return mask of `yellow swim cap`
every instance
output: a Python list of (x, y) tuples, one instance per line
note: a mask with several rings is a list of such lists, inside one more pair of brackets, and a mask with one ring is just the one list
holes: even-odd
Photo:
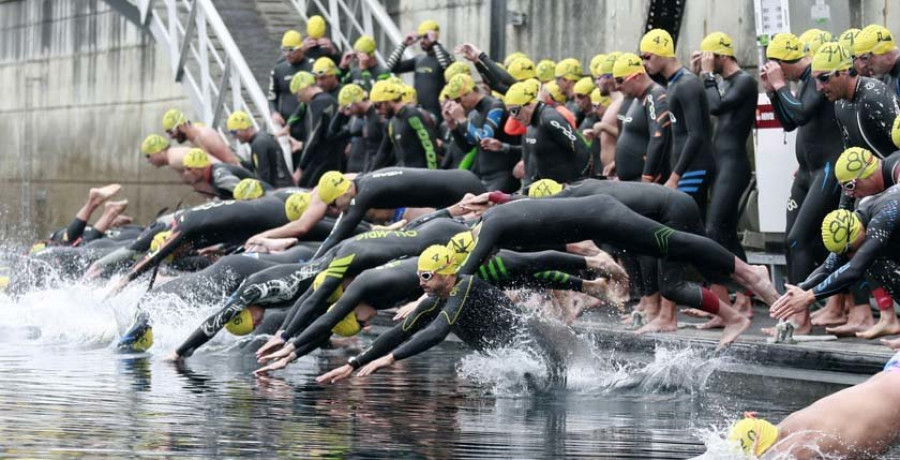
[[(351, 337), (357, 335), (361, 330), (361, 326), (356, 317), (355, 310), (353, 310), (344, 318), (333, 327), (331, 331), (335, 334), (344, 337)], [(333, 304), (328, 310), (330, 311), (334, 306)]]
[(389, 83), (397, 85), (401, 85), (401, 86), (405, 84), (403, 80), (399, 77), (395, 75), (392, 75), (382, 81), (390, 82)]
[[(343, 291), (342, 284), (339, 284), (330, 295), (327, 300), (327, 302), (332, 304), (338, 301), (342, 295)], [(328, 271), (321, 271), (315, 278), (312, 285), (314, 291), (319, 289), (325, 280), (328, 275)]]
[(443, 103), (449, 99), (447, 95), (447, 86), (445, 85), (442, 89), (439, 94), (439, 102)]
[(427, 272), (432, 272), (436, 274), (446, 275), (455, 273), (458, 268), (455, 263), (455, 258), (449, 249), (444, 245), (432, 245), (422, 252), (418, 258), (417, 267), (418, 271)]
[(253, 321), (252, 315), (249, 308), (244, 308), (241, 312), (226, 323), (225, 328), (227, 331), (236, 336), (244, 336), (252, 332), (255, 328)]
[(413, 86), (407, 85), (403, 85), (401, 88), (401, 101), (405, 104), (417, 104), (417, 92)]
[(545, 59), (538, 62), (536, 66), (536, 78), (541, 82), (547, 82), (553, 80), (555, 77), (555, 72), (556, 64), (553, 60)]
[(360, 102), (364, 100), (366, 96), (365, 91), (362, 87), (356, 84), (351, 83), (342, 87), (338, 97), (338, 101), (339, 107), (346, 107), (354, 103)]
[(894, 120), (891, 133), (893, 142), (896, 147), (900, 148), (900, 114), (895, 120)]
[(805, 56), (803, 51), (803, 47), (796, 36), (790, 33), (777, 33), (766, 47), (766, 57), (769, 59), (775, 59), (783, 61), (791, 61), (798, 60)]
[(798, 39), (808, 56), (812, 57), (824, 43), (831, 42), (833, 37), (832, 38), (832, 33), (815, 28), (806, 31), (798, 37)]
[(632, 76), (632, 75), (646, 73), (644, 66), (640, 57), (632, 53), (623, 53), (617, 57), (612, 73), (614, 78), (620, 78)]
[(177, 109), (171, 109), (165, 113), (162, 120), (163, 130), (167, 132), (172, 130), (179, 126), (187, 121), (187, 119), (183, 112)]
[(563, 188), (563, 185), (551, 179), (542, 179), (530, 184), (528, 192), (528, 196), (532, 198), (541, 198), (555, 195), (561, 192)]
[(560, 60), (556, 65), (554, 76), (557, 78), (563, 78), (570, 81), (576, 81), (582, 78), (582, 74), (583, 72), (581, 64), (577, 59), (571, 58)]
[(591, 60), (589, 64), (589, 70), (593, 78), (595, 78), (601, 75), (600, 68), (603, 62), (606, 58), (606, 55), (601, 53), (594, 56)]
[(843, 209), (838, 209), (827, 214), (822, 223), (821, 229), (823, 242), (826, 248), (832, 253), (841, 254), (845, 253), (860, 236), (862, 224), (859, 218), (854, 212)]
[(617, 59), (622, 53), (617, 51), (615, 51), (607, 54), (603, 62), (601, 63), (599, 71), (601, 75), (612, 75), (615, 63)]
[(722, 32), (713, 32), (705, 37), (701, 42), (700, 50), (704, 52), (712, 52), (718, 55), (730, 56), (733, 57), (734, 53), (733, 41), (730, 36)]
[(852, 147), (844, 150), (835, 163), (835, 176), (838, 182), (842, 183), (856, 179), (864, 179), (873, 175), (878, 169), (878, 160), (869, 150), (859, 147)]
[(401, 98), (402, 94), (402, 89), (399, 85), (387, 80), (383, 80), (375, 83), (370, 94), (370, 100), (376, 103), (381, 102), (386, 102), (395, 101)]
[(890, 30), (882, 26), (873, 24), (864, 28), (856, 38), (854, 45), (854, 55), (859, 56), (868, 53), (879, 55), (884, 54), (896, 48), (896, 43)]
[(376, 42), (374, 38), (367, 35), (363, 35), (356, 40), (353, 46), (353, 49), (358, 52), (366, 53), (371, 55), (375, 51), (376, 47)]
[(857, 37), (861, 31), (860, 29), (850, 28), (843, 32), (839, 35), (838, 42), (847, 50), (852, 54), (855, 54), (855, 42)]
[(294, 221), (300, 218), (308, 207), (312, 199), (310, 192), (298, 192), (291, 195), (285, 202), (285, 214), (289, 221)]
[(838, 43), (830, 42), (823, 45), (819, 48), (812, 60), (811, 70), (815, 72), (823, 71), (826, 72), (841, 71), (849, 69), (853, 66), (852, 58), (849, 52)]
[(169, 147), (169, 140), (157, 134), (151, 134), (144, 139), (141, 146), (141, 151), (145, 156), (150, 156), (161, 152)]
[(287, 48), (296, 49), (302, 47), (302, 36), (298, 31), (294, 30), (287, 30), (283, 35), (281, 43), (281, 48)]
[(505, 57), (502, 64), (505, 68), (509, 68), (512, 63), (513, 62), (518, 59), (525, 58), (527, 59), (529, 57), (525, 53), (519, 52), (513, 52)]
[(324, 37), (326, 32), (326, 23), (323, 17), (319, 15), (311, 16), (307, 22), (306, 32), (308, 37), (315, 39), (318, 39)]
[(238, 183), (233, 192), (234, 199), (238, 201), (247, 201), (256, 199), (260, 197), (265, 193), (262, 184), (259, 180), (251, 178), (245, 178)]
[(150, 349), (154, 342), (152, 327), (147, 327), (139, 339), (132, 343), (131, 347), (133, 351), (140, 352), (144, 352)]
[(590, 94), (596, 87), (591, 77), (584, 77), (578, 81), (574, 86), (573, 90), (575, 94), (586, 96), (589, 96)]
[(473, 235), (471, 231), (467, 231), (458, 233), (452, 237), (446, 245), (451, 254), (455, 264), (458, 267), (462, 266), (469, 254), (474, 248), (476, 243)]
[(315, 77), (311, 73), (303, 71), (299, 71), (291, 79), (289, 88), (292, 94), (298, 94), (299, 92), (316, 84)]
[(433, 20), (425, 20), (418, 26), (417, 33), (420, 37), (424, 35), (429, 31), (433, 31), (436, 33), (440, 33), (440, 28), (437, 22)]
[(551, 81), (544, 84), (543, 87), (554, 101), (559, 104), (564, 104), (566, 101), (566, 97), (564, 93), (560, 89), (556, 81)]
[(508, 73), (517, 81), (524, 81), (524, 80), (536, 77), (535, 65), (532, 60), (526, 57), (515, 59), (508, 67)]
[(312, 73), (317, 76), (332, 75), (337, 75), (338, 71), (337, 66), (331, 58), (323, 56), (315, 60), (312, 69)]
[(10, 277), (6, 275), (2, 275), (1, 277), (0, 275), (0, 292), (4, 292), (7, 290), (9, 285), (11, 281)]
[(203, 168), (211, 164), (208, 154), (203, 150), (199, 148), (191, 148), (183, 159), (183, 166), (186, 168)]
[(450, 99), (456, 99), (472, 91), (475, 86), (475, 81), (468, 75), (464, 74), (460, 74), (453, 77), (446, 85), (447, 91), (447, 97)]
[(150, 253), (154, 253), (158, 252), (168, 238), (172, 235), (172, 231), (166, 230), (158, 233), (152, 238), (149, 249)]
[(641, 39), (639, 48), (641, 53), (648, 53), (664, 57), (675, 57), (675, 53), (674, 42), (669, 32), (663, 29), (652, 29), (645, 34)]
[(350, 189), (351, 182), (347, 177), (338, 171), (328, 171), (320, 177), (317, 188), (320, 199), (326, 204), (331, 204), (342, 195)]
[(471, 75), (471, 71), (469, 65), (464, 62), (459, 61), (455, 61), (447, 67), (443, 74), (445, 81), (449, 82), (453, 77), (460, 74)]
[(773, 446), (778, 436), (778, 427), (765, 420), (752, 417), (747, 417), (735, 423), (732, 427), (728, 435), (728, 440), (739, 443), (742, 450), (745, 454), (751, 454), (755, 456), (760, 456)]
[(534, 89), (533, 85), (526, 82), (517, 82), (509, 88), (504, 97), (504, 102), (509, 106), (522, 106), (531, 103), (537, 99), (537, 93)]
[(253, 126), (252, 119), (246, 112), (238, 110), (233, 112), (228, 118), (226, 124), (226, 128), (230, 131), (234, 131), (241, 130), (249, 128)]
[(603, 96), (599, 88), (595, 88), (591, 93), (591, 101), (593, 105), (598, 105), (602, 106), (607, 107), (611, 104), (611, 98), (608, 96)]
[(38, 242), (31, 246), (29, 250), (29, 255), (32, 255), (40, 252), (47, 248), (47, 244), (42, 242)]

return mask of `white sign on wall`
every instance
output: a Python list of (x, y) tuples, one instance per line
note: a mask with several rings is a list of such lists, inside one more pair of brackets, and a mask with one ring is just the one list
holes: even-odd
[(786, 225), (786, 210), (790, 196), (791, 185), (798, 166), (795, 151), (796, 131), (786, 133), (775, 116), (773, 106), (765, 93), (759, 93), (754, 140), (760, 231), (764, 233), (783, 233)]

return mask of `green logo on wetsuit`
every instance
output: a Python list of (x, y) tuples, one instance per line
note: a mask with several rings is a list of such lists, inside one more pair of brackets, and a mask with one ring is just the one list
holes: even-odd
[(402, 237), (416, 237), (418, 232), (414, 230), (406, 231), (375, 230), (377, 231), (372, 231), (356, 236), (354, 239), (358, 241), (363, 240), (384, 238), (389, 236)]
[(436, 153), (427, 131), (421, 121), (418, 117), (411, 117), (409, 120), (410, 126), (415, 130), (417, 135), (420, 140), (425, 151), (426, 161), (426, 167), (429, 169), (437, 169), (437, 162)]
[(659, 249), (663, 255), (668, 255), (669, 237), (676, 231), (668, 227), (664, 227), (655, 231), (654, 234), (656, 241), (657, 245)]
[(352, 262), (355, 257), (355, 253), (350, 255), (339, 259), (336, 259), (331, 262), (326, 270), (326, 276), (329, 276), (338, 278), (342, 278), (348, 269)]
[(500, 257), (495, 257), (488, 262), (480, 266), (479, 269), (478, 276), (483, 280), (496, 282), (509, 277), (509, 275)]

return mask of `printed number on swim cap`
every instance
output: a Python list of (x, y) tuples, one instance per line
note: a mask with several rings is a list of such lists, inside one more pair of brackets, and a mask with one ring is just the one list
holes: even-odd
[(850, 218), (841, 216), (839, 216), (829, 224), (829, 230), (836, 242), (841, 242), (849, 239), (850, 231)]
[(665, 38), (660, 36), (656, 36), (653, 40), (653, 42), (657, 44), (661, 44), (661, 41), (664, 46), (668, 44), (668, 39)]
[(432, 257), (432, 260), (435, 262), (439, 262), (439, 258), (440, 259), (438, 254), (434, 254)]
[(863, 158), (861, 153), (857, 151), (852, 151), (848, 157), (847, 170), (853, 172), (857, 171), (865, 167), (866, 164)]

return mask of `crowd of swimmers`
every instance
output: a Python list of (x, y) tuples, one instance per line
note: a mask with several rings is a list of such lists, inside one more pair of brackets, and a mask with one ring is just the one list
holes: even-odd
[[(723, 328), (719, 348), (728, 347), (750, 326), (753, 299), (770, 306), (770, 314), (799, 334), (809, 334), (813, 325), (825, 325), (831, 334), (871, 339), (900, 333), (893, 302), (900, 299), (900, 166), (900, 52), (890, 30), (876, 24), (836, 35), (815, 28), (798, 37), (785, 32), (770, 38), (758, 79), (739, 67), (732, 39), (722, 31), (707, 35), (686, 65), (676, 59), (674, 38), (662, 28), (646, 32), (635, 52), (611, 52), (595, 55), (586, 68), (576, 58), (535, 60), (518, 51), (497, 61), (469, 42), (445, 49), (437, 22), (425, 21), (380, 64), (373, 37), (362, 36), (343, 54), (327, 37), (325, 21), (313, 16), (305, 33), (286, 31), (270, 81), (269, 112), (278, 132), (261, 131), (250, 113), (232, 111), (221, 131), (194, 121), (177, 108), (162, 114), (162, 134), (147, 135), (139, 148), (151, 165), (170, 168), (208, 202), (163, 213), (143, 227), (125, 215), (127, 201), (110, 201), (122, 188), (115, 184), (91, 190), (71, 224), (31, 248), (30, 254), (9, 270), (1, 285), (13, 296), (48, 284), (53, 271), (71, 279), (110, 280), (110, 296), (137, 279), (149, 284), (145, 300), (165, 294), (219, 307), (166, 359), (185, 360), (223, 329), (237, 335), (266, 334), (272, 336), (256, 353), (262, 374), (273, 372), (340, 337), (356, 336), (380, 310), (397, 309), (395, 326), (380, 334), (366, 350), (317, 379), (325, 385), (368, 374), (430, 349), (452, 333), (478, 351), (509, 344), (522, 337), (553, 365), (566, 358), (552, 337), (592, 307), (633, 308), (638, 333), (676, 331), (676, 304), (693, 316), (707, 317), (704, 328)], [(787, 452), (802, 459), (824, 453), (863, 458), (889, 449), (900, 431), (900, 365), (895, 357), (878, 375), (796, 412), (776, 426), (751, 414), (733, 425), (730, 437), (748, 454), (773, 457)], [(795, 131), (798, 164), (786, 209), (787, 291), (776, 293), (766, 267), (749, 265), (737, 234), (741, 198), (750, 183), (752, 167), (747, 148), (760, 88), (766, 92), (785, 131)], [(137, 319), (118, 344), (127, 351), (146, 351), (152, 344), (152, 317), (138, 305)], [(405, 60), (406, 48), (419, 43), (421, 54)], [(250, 154), (237, 155), (225, 132)], [(413, 72), (412, 86), (396, 76)], [(93, 212), (103, 207), (102, 216), (89, 226)], [(870, 305), (872, 298), (880, 313), (876, 323)], [(900, 338), (882, 342), (900, 350)], [(825, 305), (810, 315), (810, 307), (820, 300)]]

